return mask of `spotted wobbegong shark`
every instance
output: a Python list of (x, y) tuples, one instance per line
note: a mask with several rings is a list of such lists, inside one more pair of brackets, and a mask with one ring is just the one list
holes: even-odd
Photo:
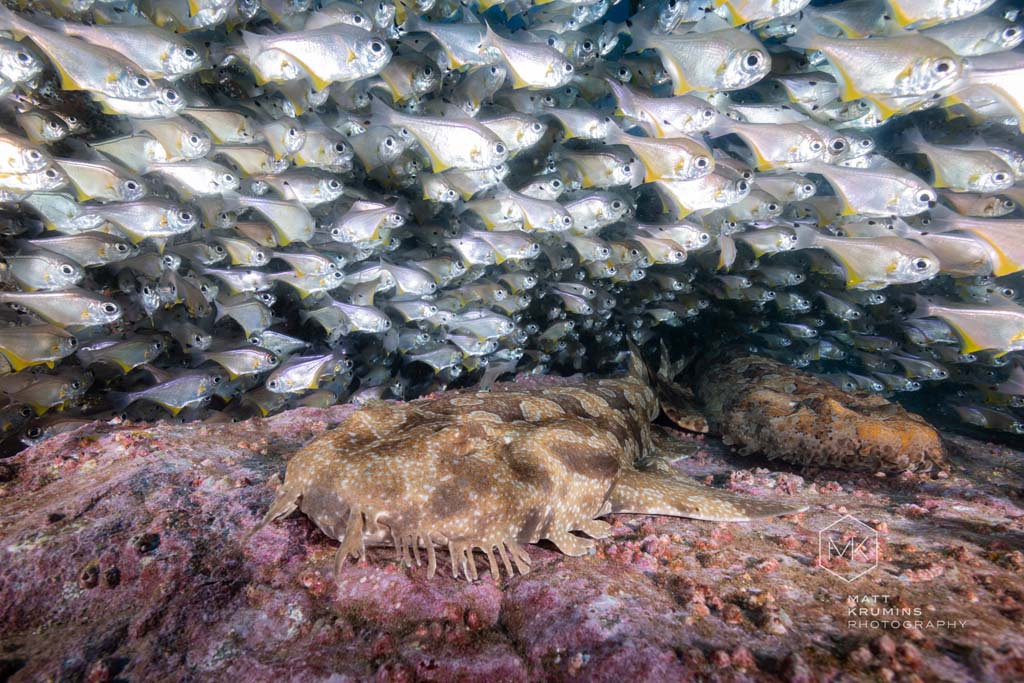
[(745, 521), (800, 512), (807, 508), (704, 487), (669, 466), (671, 458), (656, 448), (651, 425), (660, 406), (645, 365), (634, 350), (627, 373), (621, 377), (589, 379), (579, 384), (524, 390), (512, 383), (488, 392), (463, 390), (403, 403), (372, 402), (355, 411), (340, 424), (302, 448), (288, 462), (284, 483), (256, 531), (265, 525), (300, 509), (329, 537), (340, 540), (336, 565), (338, 576), (348, 556), (365, 557), (367, 545), (394, 545), (401, 560), (418, 564), (424, 551), (430, 578), (437, 572), (436, 546), (448, 546), (454, 577), (478, 578), (473, 552), (481, 550), (496, 581), (500, 574), (496, 553), (509, 576), (529, 571), (530, 559), (523, 546), (546, 539), (567, 555), (584, 555), (600, 539), (608, 536), (612, 525), (598, 518), (614, 513), (674, 516), (717, 521)]

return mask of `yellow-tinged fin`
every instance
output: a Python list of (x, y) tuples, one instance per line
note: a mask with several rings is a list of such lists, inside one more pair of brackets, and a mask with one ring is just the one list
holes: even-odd
[(291, 55), (288, 56), (292, 56), (299, 65), (306, 73), (315, 91), (319, 92), (331, 85), (331, 81), (326, 81), (318, 76), (313, 69), (303, 61), (298, 59)]
[(993, 274), (997, 277), (999, 277), (1024, 270), (1024, 264), (1011, 258), (1000, 246), (996, 241), (989, 238), (980, 231), (969, 229), (967, 230), (987, 243), (992, 249), (996, 256), (998, 263), (993, 263)]
[(865, 281), (856, 270), (851, 263), (840, 254), (838, 250), (826, 246), (826, 251), (843, 266), (846, 273), (847, 285), (847, 289), (851, 289)]
[(25, 368), (40, 363), (37, 361), (35, 362), (24, 359), (9, 351), (0, 349), (3, 354), (8, 360), (13, 370), (17, 372)]
[(850, 76), (844, 68), (840, 60), (835, 59), (826, 54), (829, 58), (829, 62), (834, 68), (838, 77), (840, 88), (840, 99), (843, 101), (852, 101), (866, 97), (854, 84)]
[(671, 64), (673, 68), (667, 69), (673, 82), (673, 92), (674, 96), (679, 96), (695, 90), (695, 89), (689, 82), (684, 75), (682, 69), (670, 59), (663, 59), (663, 65)]
[(909, 16), (897, 0), (887, 0), (886, 3), (890, 9), (895, 22), (901, 29), (915, 22), (914, 18)]
[(513, 88), (516, 89), (529, 88), (531, 84), (526, 81), (519, 75), (518, 71), (513, 68), (511, 68), (511, 64), (509, 63), (510, 68), (509, 70), (512, 76), (513, 84)]
[(763, 155), (758, 147), (752, 143), (748, 142), (744, 137), (744, 141), (747, 145), (755, 159), (756, 169), (760, 171), (769, 170), (776, 166)]
[(445, 171), (451, 167), (438, 157), (435, 151), (427, 145), (423, 145), (421, 140), (421, 145), (428, 155), (431, 161), (432, 169), (434, 173)]
[(941, 319), (948, 324), (960, 338), (961, 344), (960, 354), (966, 354), (973, 353), (978, 351), (985, 350), (985, 347), (981, 346), (963, 327), (953, 322), (946, 317)]
[(891, 106), (884, 98), (874, 97), (865, 94), (864, 98), (872, 102), (878, 108), (880, 120), (884, 121), (904, 112), (901, 108)]
[[(202, 9), (199, 3), (199, 0), (188, 0), (189, 17), (193, 17), (197, 15)], [(277, 17), (273, 19), (276, 24), (280, 17)]]
[(66, 90), (84, 90), (86, 89), (77, 82), (60, 64), (54, 60), (51, 60), (55, 67), (61, 79), (62, 88)]
[[(944, 176), (941, 169), (941, 166), (931, 163), (933, 174), (933, 187), (942, 188), (950, 187), (948, 180)], [(930, 157), (928, 162), (931, 162)]]

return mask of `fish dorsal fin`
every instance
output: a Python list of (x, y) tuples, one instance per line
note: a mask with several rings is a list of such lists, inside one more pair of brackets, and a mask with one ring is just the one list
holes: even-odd
[(708, 33), (718, 31), (731, 29), (732, 25), (729, 21), (712, 12), (706, 12), (702, 18), (692, 25), (690, 31), (697, 33)]

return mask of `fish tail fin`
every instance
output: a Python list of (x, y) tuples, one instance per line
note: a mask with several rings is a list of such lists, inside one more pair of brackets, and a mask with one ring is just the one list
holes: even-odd
[(618, 126), (613, 123), (607, 127), (607, 131), (604, 140), (608, 144), (616, 145), (619, 144), (624, 144), (624, 131)]
[(703, 486), (685, 476), (670, 473), (662, 469), (651, 471), (626, 469), (611, 491), (610, 500), (613, 513), (666, 515), (713, 521), (748, 521), (806, 511), (807, 506), (795, 506)]
[(635, 107), (631, 106), (634, 100), (632, 93), (629, 88), (614, 78), (606, 78), (605, 80), (609, 86), (616, 100), (618, 112), (624, 114), (627, 109), (631, 110)]
[(626, 24), (629, 29), (629, 34), (632, 41), (626, 52), (639, 52), (653, 47), (651, 40), (652, 33), (646, 29), (628, 20)]
[(718, 239), (719, 258), (716, 270), (724, 270), (728, 271), (732, 266), (737, 256), (737, 249), (735, 241), (731, 236), (720, 236)]
[(262, 50), (261, 35), (251, 32), (242, 30), (243, 44), (249, 55), (253, 57), (259, 55)]
[(922, 149), (927, 143), (923, 135), (917, 126), (911, 126), (904, 130), (899, 139), (897, 145), (897, 151), (906, 152), (919, 152), (923, 151)]
[(934, 308), (931, 302), (926, 298), (920, 294), (915, 293), (913, 298), (915, 307), (913, 312), (909, 316), (910, 319), (916, 319), (933, 316)]
[(123, 410), (135, 401), (135, 395), (129, 392), (107, 391), (106, 397), (113, 409), (119, 411)]
[(810, 17), (805, 15), (798, 24), (797, 31), (785, 40), (787, 47), (805, 50), (816, 50), (820, 40), (820, 36), (815, 27), (814, 21)]
[(20, 40), (27, 36), (28, 32), (26, 29), (30, 24), (20, 16), (5, 6), (0, 5), (0, 25), (6, 25), (17, 40)]
[(719, 114), (715, 118), (710, 127), (705, 131), (711, 138), (715, 138), (724, 136), (734, 132), (736, 121), (728, 116)]
[(383, 125), (392, 125), (395, 112), (380, 99), (375, 96), (371, 98), (371, 118), (378, 121)]
[(791, 228), (797, 236), (797, 243), (794, 249), (803, 249), (816, 247), (820, 245), (820, 240), (821, 234), (812, 228), (804, 225), (792, 225)]

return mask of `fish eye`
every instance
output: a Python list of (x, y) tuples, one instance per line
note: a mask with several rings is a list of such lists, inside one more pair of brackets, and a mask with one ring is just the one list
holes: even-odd
[(26, 430), (26, 436), (31, 439), (36, 439), (40, 437), (43, 433), (41, 428), (37, 426), (32, 426)]
[(621, 209), (623, 205), (621, 201), (617, 200), (616, 200), (612, 202), (611, 207), (615, 210), (619, 210)]
[(769, 203), (766, 207), (768, 211), (773, 212), (774, 212), (780, 209), (780, 207), (775, 203)]
[(126, 189), (130, 191), (134, 191), (138, 189), (138, 184), (133, 181), (128, 180), (125, 184)]
[(27, 52), (19, 51), (16, 56), (18, 60), (24, 64), (26, 64), (32, 61), (31, 54), (30, 56)]
[(920, 258), (913, 261), (913, 266), (915, 270), (922, 271), (927, 270), (930, 264), (927, 259)]
[(102, 309), (105, 313), (112, 315), (118, 312), (119, 308), (116, 303), (107, 303), (103, 304)]
[(362, 17), (359, 15), (353, 15), (351, 18), (353, 25), (360, 25), (363, 21)]
[(178, 98), (178, 94), (173, 90), (169, 89), (164, 92), (167, 101), (172, 102), (176, 101)]
[(552, 47), (554, 47), (555, 46), (557, 41), (556, 41), (554, 37), (549, 37), (547, 40), (547, 44)]
[(1002, 35), (1005, 40), (1009, 40), (1015, 38), (1018, 34), (1018, 29), (1015, 27), (1007, 27), (1002, 33)]
[(197, 55), (196, 51), (191, 48), (185, 48), (183, 52), (184, 56), (189, 59), (194, 59)]
[(872, 141), (868, 139), (862, 139), (860, 143), (862, 147), (867, 148), (871, 146), (872, 146)]
[(696, 167), (702, 169), (708, 167), (710, 161), (707, 157), (701, 156), (695, 160)]
[(561, 188), (562, 184), (560, 180), (556, 179), (555, 179), (551, 181), (551, 187), (556, 190), (560, 188)]
[(334, 150), (339, 153), (341, 153), (345, 151), (345, 147), (344, 143), (339, 143), (334, 144)]
[(69, 276), (74, 274), (75, 270), (73, 266), (69, 264), (63, 264), (60, 269), (62, 273)]
[(218, 375), (213, 375), (212, 380), (215, 384), (219, 384), (222, 380), (222, 377)]
[(139, 77), (135, 80), (137, 85), (142, 88), (148, 87), (150, 85), (150, 81), (143, 77)]
[(58, 132), (62, 130), (60, 124), (54, 121), (47, 122), (47, 127), (52, 131)]
[(389, 136), (385, 138), (383, 142), (384, 142), (385, 147), (389, 148), (394, 147), (395, 143), (394, 139)]
[(189, 137), (189, 139), (190, 144), (197, 145), (200, 143), (200, 139), (197, 135), (193, 135)]
[(738, 191), (743, 192), (747, 191), (749, 187), (748, 183), (744, 180), (740, 180), (736, 186)]
[(840, 152), (844, 150), (846, 146), (846, 142), (841, 139), (837, 139), (832, 141), (830, 146), (834, 152)]
[(802, 189), (804, 193), (808, 193), (808, 194), (812, 193), (816, 190), (815, 186), (809, 183), (804, 185), (803, 185)]
[(180, 211), (179, 214), (179, 219), (186, 222), (191, 221), (193, 218), (192, 214), (188, 211)]
[(333, 190), (336, 190), (341, 188), (340, 182), (334, 179), (330, 179), (328, 183), (328, 187)]
[(1008, 175), (1003, 172), (998, 172), (993, 175), (993, 180), (1000, 183), (1004, 182), (1008, 179)]
[(384, 46), (381, 42), (377, 41), (372, 41), (370, 47), (371, 51), (376, 54), (381, 54), (384, 50)]
[(935, 72), (941, 74), (947, 73), (952, 69), (952, 65), (949, 60), (941, 60), (936, 63), (934, 68)]
[(33, 149), (28, 151), (28, 156), (30, 160), (37, 161), (42, 159), (42, 154), (38, 151)]
[(760, 52), (755, 51), (748, 54), (745, 60), (745, 64), (749, 67), (753, 68), (759, 66), (762, 60), (762, 56)]
[(573, 72), (574, 68), (572, 64), (568, 63), (565, 64), (565, 69), (566, 73), (570, 73)]
[(232, 184), (235, 182), (235, 178), (232, 174), (228, 173), (223, 175), (223, 179), (225, 183)]
[(812, 141), (812, 142), (810, 146), (811, 150), (815, 152), (821, 151), (823, 147), (822, 143), (818, 141)]
[(44, 173), (45, 176), (50, 179), (54, 179), (58, 177), (58, 172), (57, 174), (56, 170), (52, 169), (47, 169)]
[(926, 191), (919, 194), (917, 198), (920, 204), (924, 204), (931, 203), (929, 202), (934, 201), (934, 197), (931, 193)]

